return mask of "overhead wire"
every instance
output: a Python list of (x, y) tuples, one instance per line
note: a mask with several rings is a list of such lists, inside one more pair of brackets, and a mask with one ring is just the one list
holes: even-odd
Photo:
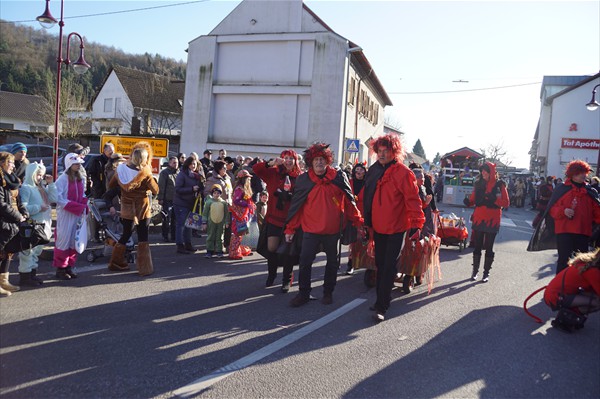
[(543, 82), (532, 82), (530, 83), (516, 84), (512, 85), (500, 86), (484, 88), (466, 89), (458, 90), (436, 91), (426, 91), (404, 92), (386, 92), (390, 95), (401, 95), (424, 94), (434, 94), (453, 93), (468, 92), (479, 91), (494, 90), (525, 86), (541, 84)]

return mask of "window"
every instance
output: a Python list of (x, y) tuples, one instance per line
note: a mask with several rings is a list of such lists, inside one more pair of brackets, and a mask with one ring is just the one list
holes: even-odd
[(115, 98), (115, 117), (119, 117), (121, 113), (121, 98)]
[(0, 123), (0, 129), (13, 130), (14, 128), (14, 124), (8, 123)]
[(108, 113), (112, 112), (113, 108), (113, 99), (111, 98), (106, 98), (108, 99), (104, 99), (104, 112), (106, 113)]
[(354, 105), (355, 103), (355, 97), (356, 83), (356, 79), (352, 78), (350, 78), (350, 80), (348, 90), (348, 103)]

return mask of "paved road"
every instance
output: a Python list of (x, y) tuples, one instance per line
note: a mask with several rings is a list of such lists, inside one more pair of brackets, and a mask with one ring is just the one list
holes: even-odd
[[(42, 289), (26, 290), (0, 300), (0, 396), (10, 398), (170, 398), (174, 396), (208, 398), (338, 398), (486, 397), (493, 398), (600, 398), (600, 317), (593, 315), (583, 330), (571, 336), (534, 322), (521, 309), (524, 297), (551, 280), (556, 258), (554, 252), (526, 253), (533, 213), (522, 209), (509, 209), (496, 243), (496, 259), (489, 284), (469, 282), (471, 250), (460, 252), (456, 246), (441, 249), (443, 277), (429, 294), (424, 286), (405, 296), (397, 289), (386, 321), (374, 326), (368, 308), (374, 301), (374, 292), (362, 284), (363, 271), (354, 276), (340, 275), (332, 306), (315, 301), (295, 310), (287, 305), (297, 289), (282, 295), (277, 287), (264, 289), (266, 262), (256, 255), (241, 262), (203, 259), (202, 255), (176, 255), (173, 243), (152, 245), (156, 272), (151, 278), (139, 278), (134, 272), (121, 274), (106, 272), (106, 258), (99, 259), (92, 265), (80, 258), (79, 265), (80, 278), (71, 282), (48, 281)], [(314, 295), (320, 297), (325, 258), (320, 255), (313, 273)], [(530, 303), (531, 311), (546, 320), (553, 316), (537, 295)], [(444, 205), (440, 208), (468, 218), (469, 211)], [(49, 280), (52, 276), (49, 261), (42, 263), (40, 270)]]

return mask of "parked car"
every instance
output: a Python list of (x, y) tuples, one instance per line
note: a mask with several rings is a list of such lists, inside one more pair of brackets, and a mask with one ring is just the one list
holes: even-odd
[[(38, 162), (41, 160), (47, 168), (47, 173), (52, 175), (53, 153), (53, 146), (40, 144), (25, 144), (27, 148), (27, 158), (32, 162)], [(13, 144), (6, 144), (1, 146), (0, 147), (0, 151), (10, 152)], [(59, 158), (65, 155), (66, 149), (58, 147), (58, 156)]]

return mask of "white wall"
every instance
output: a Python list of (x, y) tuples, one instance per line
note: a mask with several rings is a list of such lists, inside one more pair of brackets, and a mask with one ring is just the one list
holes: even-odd
[[(598, 157), (598, 149), (561, 148), (562, 138), (589, 139), (600, 139), (600, 110), (589, 111), (585, 106), (590, 100), (593, 87), (600, 83), (600, 78), (581, 86), (554, 99), (552, 103), (552, 112), (549, 135), (547, 174), (563, 178), (566, 164), (572, 160), (579, 159), (588, 162), (595, 171)], [(568, 131), (573, 123), (577, 124), (577, 131)]]
[[(100, 129), (103, 125), (102, 121), (96, 121), (102, 119), (114, 119), (113, 125), (119, 122), (121, 129), (121, 133), (130, 134), (131, 130), (130, 120), (133, 115), (133, 106), (126, 93), (115, 72), (113, 70), (99, 92), (92, 106), (92, 118), (94, 121), (92, 129), (92, 133), (96, 134), (100, 134)], [(104, 107), (105, 99), (112, 99), (112, 106), (110, 111), (105, 112)]]

